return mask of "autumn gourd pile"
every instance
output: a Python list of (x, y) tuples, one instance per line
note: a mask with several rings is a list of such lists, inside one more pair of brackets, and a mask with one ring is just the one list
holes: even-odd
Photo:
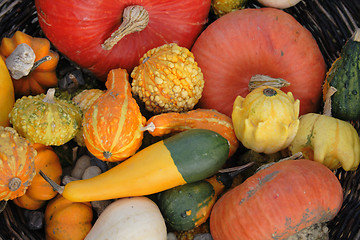
[[(282, 9), (290, 6), (272, 1), (258, 1), (263, 7), (256, 9), (246, 8), (246, 1), (112, 1), (36, 0), (35, 4), (44, 38), (35, 38), (18, 31), (10, 38), (3, 38), (0, 47), (0, 181), (0, 200), (9, 201), (24, 209), (44, 212), (46, 239), (78, 240), (87, 239), (167, 239), (170, 233), (180, 234), (207, 225), (214, 240), (249, 239), (284, 239), (317, 224), (325, 225), (337, 215), (343, 203), (342, 187), (333, 172), (339, 168), (349, 171), (357, 170), (360, 161), (360, 144), (358, 132), (350, 122), (359, 119), (358, 103), (360, 91), (358, 82), (360, 70), (356, 64), (360, 51), (360, 31), (356, 30), (344, 46), (338, 59), (329, 70), (311, 33)], [(102, 88), (89, 88), (73, 94), (70, 100), (54, 94), (60, 91), (57, 72), (59, 58), (61, 54), (102, 83)], [(256, 164), (254, 159), (239, 160), (249, 150), (266, 156), (279, 153), (284, 157), (253, 171), (250, 177), (242, 177), (242, 171)], [(61, 153), (54, 151), (60, 146), (75, 146), (74, 155), (70, 166), (65, 167)], [(215, 14), (216, 19), (208, 23), (210, 13)], [(299, 1), (286, 1), (293, 6)]]

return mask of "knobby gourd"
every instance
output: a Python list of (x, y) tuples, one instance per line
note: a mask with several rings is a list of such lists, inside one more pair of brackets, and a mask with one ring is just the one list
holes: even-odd
[(213, 13), (218, 17), (220, 17), (226, 14), (240, 9), (244, 9), (248, 0), (212, 0), (211, 6), (212, 8)]
[(0, 200), (11, 200), (17, 197), (24, 195), (31, 183), (36, 173), (35, 170), (34, 159), (37, 153), (36, 151), (28, 140), (20, 136), (13, 128), (0, 126), (0, 163), (1, 161), (0, 170)]
[[(190, 129), (155, 143), (139, 151), (134, 155), (123, 162), (103, 173), (90, 179), (73, 181), (61, 187), (53, 183), (53, 187), (66, 198), (73, 202), (95, 201), (126, 197), (147, 195), (160, 192), (183, 184), (198, 181), (209, 177), (216, 173), (225, 163), (228, 157), (229, 151), (229, 146), (228, 141), (219, 134), (213, 131), (205, 129)], [(50, 183), (51, 179), (47, 178)]]
[(58, 194), (53, 189), (49, 183), (45, 181), (38, 172), (41, 170), (58, 184), (60, 184), (61, 180), (62, 172), (62, 167), (59, 158), (50, 146), (46, 146), (41, 144), (33, 144), (34, 149), (38, 152), (34, 160), (36, 174), (33, 179), (25, 194), (12, 200), (18, 206), (30, 210), (36, 210), (40, 208), (46, 204), (48, 200), (53, 198)]
[(326, 72), (326, 67), (324, 59), (317, 43), (310, 32), (305, 28), (289, 14), (281, 10), (273, 8), (259, 8), (253, 9), (247, 8), (229, 13), (211, 23), (196, 40), (191, 50), (204, 76), (205, 82), (202, 97), (199, 101), (198, 107), (217, 110), (231, 117), (233, 103), (238, 95), (245, 97), (249, 92), (249, 81), (258, 75), (262, 75), (286, 80), (290, 85), (281, 89), (285, 92), (292, 92), (295, 98), (300, 100), (300, 115), (310, 112), (320, 111), (322, 87)]
[(136, 101), (132, 96), (128, 73), (122, 68), (110, 70), (106, 83), (107, 91), (98, 97), (84, 114), (82, 125), (85, 144), (90, 153), (99, 159), (111, 162), (121, 161), (126, 159), (134, 154), (142, 144), (143, 134), (142, 128), (147, 121), (142, 115), (139, 107)]
[(85, 238), (85, 240), (114, 239), (133, 240), (167, 240), (167, 231), (164, 219), (157, 205), (147, 197), (140, 196), (138, 197), (122, 198), (115, 201), (105, 208), (105, 209), (101, 214), (90, 231)]
[(190, 110), (196, 105), (201, 97), (204, 84), (204, 80), (203, 75), (194, 58), (193, 54), (186, 48), (178, 46), (176, 43), (171, 43), (149, 50), (139, 61), (140, 65), (134, 68), (131, 74), (133, 80), (131, 84), (133, 94), (137, 95), (145, 104), (146, 109), (151, 112), (157, 113), (166, 112), (178, 112)]
[(285, 93), (279, 89), (268, 86), (261, 86), (256, 88), (244, 98), (240, 96), (237, 97), (233, 105), (232, 120), (236, 135), (240, 142), (247, 148), (258, 152), (262, 152), (268, 154), (275, 153), (288, 147), (295, 137), (299, 126), (299, 110), (300, 104), (299, 99), (295, 100), (291, 92)]
[(235, 153), (239, 146), (239, 142), (235, 134), (232, 119), (226, 115), (212, 109), (197, 109), (189, 111), (178, 113), (174, 112), (164, 113), (155, 115), (148, 119), (144, 128), (146, 130), (153, 136), (162, 136), (179, 132), (184, 131), (190, 129), (194, 129), (198, 128), (203, 129), (208, 129), (216, 132), (220, 134), (229, 141), (230, 146), (229, 157), (230, 157)]
[(332, 219), (336, 216), (342, 205), (343, 201), (343, 191), (340, 182), (332, 171), (320, 163), (311, 160), (301, 159), (299, 160), (287, 160), (278, 162), (264, 169), (259, 171), (247, 179), (241, 184), (227, 192), (216, 202), (210, 216), (210, 230), (214, 240), (221, 240), (250, 239), (254, 240), (275, 239), (284, 239), (307, 227), (320, 222), (326, 222)]
[[(16, 31), (14, 35), (10, 38), (3, 38), (0, 47), (0, 55), (5, 61), (15, 50), (20, 44), (26, 44), (35, 55), (34, 62), (29, 73), (19, 79), (12, 77), (16, 97), (31, 95), (36, 95), (47, 92), (47, 89), (57, 86), (58, 80), (56, 74), (56, 69), (59, 59), (58, 53), (50, 49), (50, 41), (45, 38), (38, 38), (30, 36), (20, 31)], [(20, 66), (25, 63), (20, 61)], [(14, 64), (19, 65), (19, 62)]]
[(75, 136), (81, 125), (82, 113), (79, 107), (76, 106), (73, 102), (60, 99), (54, 96), (55, 91), (54, 87), (47, 90), (47, 94), (41, 94), (34, 96), (24, 96), (16, 100), (14, 106), (9, 115), (10, 117), (10, 122), (15, 130), (16, 130), (23, 136), (33, 143), (38, 143), (46, 145), (53, 145), (58, 146), (70, 141)]
[(51, 0), (36, 0), (35, 4), (41, 29), (58, 50), (82, 67), (89, 69), (104, 82), (110, 69), (123, 68), (129, 73), (137, 66), (140, 58), (149, 50), (167, 43), (176, 43), (183, 47), (190, 48), (206, 24), (211, 5), (211, 0), (169, 0), (165, 2), (161, 0), (144, 0), (140, 1), (126, 0), (109, 0), (101, 1), (93, 0), (80, 2), (76, 0), (59, 0), (55, 2)]

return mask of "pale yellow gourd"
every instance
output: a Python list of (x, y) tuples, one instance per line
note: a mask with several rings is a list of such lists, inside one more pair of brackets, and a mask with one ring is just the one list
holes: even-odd
[(290, 144), (289, 149), (292, 153), (302, 152), (305, 158), (319, 162), (334, 170), (341, 167), (345, 170), (357, 170), (360, 160), (360, 143), (358, 134), (354, 127), (350, 123), (330, 116), (313, 113), (308, 113), (300, 117), (300, 123), (298, 131), (292, 143)]
[(278, 88), (267, 86), (262, 86), (255, 89), (244, 98), (240, 96), (237, 97), (233, 105), (232, 119), (235, 133), (240, 142), (247, 148), (259, 152), (269, 154), (274, 153), (287, 148), (294, 138), (298, 129), (299, 123), (299, 112), (300, 102), (299, 100), (295, 100), (291, 92), (285, 93)]

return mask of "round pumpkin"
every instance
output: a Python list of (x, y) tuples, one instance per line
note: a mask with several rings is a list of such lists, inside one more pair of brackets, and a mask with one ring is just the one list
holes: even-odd
[(273, 8), (260, 8), (258, 9), (243, 9), (229, 13), (210, 24), (200, 35), (191, 49), (199, 66), (203, 73), (205, 81), (202, 97), (199, 102), (199, 107), (215, 109), (231, 117), (233, 103), (238, 95), (245, 97), (249, 92), (248, 84), (252, 77), (256, 75), (263, 75), (275, 78), (281, 78), (290, 82), (290, 86), (281, 89), (285, 92), (291, 91), (296, 99), (300, 99), (300, 115), (305, 113), (318, 111), (321, 103), (322, 85), (326, 71), (326, 67), (323, 57), (315, 40), (310, 32), (306, 29), (289, 14), (281, 10)]
[[(167, 43), (176, 43), (183, 47), (190, 48), (202, 30), (207, 20), (211, 5), (211, 0), (170, 0), (166, 1), (160, 0), (92, 0), (85, 1), (71, 0), (35, 0), (40, 25), (45, 34), (58, 50), (82, 67), (90, 69), (97, 76), (106, 81), (107, 74), (111, 69), (120, 68), (126, 69), (130, 74), (134, 67), (138, 65), (138, 60), (149, 50)], [(133, 22), (137, 19), (142, 21), (138, 25), (130, 24), (125, 26), (123, 30), (128, 34), (123, 37), (110, 49), (105, 48), (103, 44), (109, 39), (125, 21)], [(130, 17), (125, 17), (125, 8), (138, 7), (143, 10)], [(133, 27), (137, 32), (128, 31)]]
[(93, 212), (92, 208), (90, 203), (86, 202), (72, 202), (64, 198), (60, 195), (58, 195), (50, 201), (46, 207), (44, 216), (45, 220), (45, 228), (46, 240), (83, 240), (91, 229), (92, 228)]
[(320, 163), (304, 159), (298, 160), (289, 160), (278, 162), (270, 166), (259, 171), (250, 177), (241, 184), (227, 192), (215, 203), (210, 218), (210, 230), (214, 240), (234, 240), (240, 239), (245, 240), (284, 239), (307, 227), (320, 222), (326, 222), (334, 218), (342, 206), (343, 198), (343, 191), (340, 182), (332, 171)]
[[(16, 205), (23, 208), (31, 210), (35, 210), (40, 208), (49, 200), (55, 197), (57, 194), (46, 180), (40, 175), (36, 174), (33, 179), (31, 184), (24, 195), (13, 200)], [(62, 171), (62, 167), (59, 158), (50, 146), (46, 146), (42, 144), (33, 144), (34, 149), (38, 152), (35, 158), (35, 168), (36, 172), (42, 171), (49, 177), (59, 185), (61, 181)]]
[(0, 196), (0, 200), (11, 200), (17, 197), (23, 196), (31, 183), (35, 175), (35, 170), (34, 159), (37, 153), (28, 140), (20, 136), (13, 128), (0, 126)]

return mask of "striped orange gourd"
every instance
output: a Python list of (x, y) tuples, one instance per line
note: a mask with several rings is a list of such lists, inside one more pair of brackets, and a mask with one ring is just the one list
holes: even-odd
[(126, 70), (118, 68), (110, 71), (106, 83), (107, 91), (96, 100), (85, 113), (83, 121), (83, 128), (85, 144), (88, 150), (96, 157), (104, 161), (115, 162), (124, 160), (133, 155), (142, 144), (143, 134), (142, 128), (146, 122), (146, 118), (141, 115), (140, 109), (131, 93), (131, 87), (129, 81), (129, 76)]
[(36, 173), (35, 170), (34, 160), (37, 152), (28, 140), (20, 136), (13, 128), (0, 126), (0, 200), (11, 200), (17, 197), (24, 195), (27, 189), (30, 185)]

